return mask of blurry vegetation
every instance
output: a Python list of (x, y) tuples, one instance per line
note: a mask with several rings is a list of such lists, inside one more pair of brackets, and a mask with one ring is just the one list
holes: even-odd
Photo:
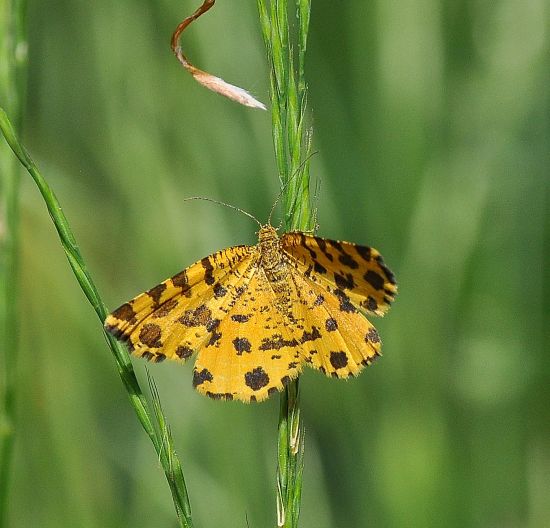
[[(13, 456), (17, 427), (17, 362), (19, 338), (18, 311), (19, 284), (18, 247), (20, 166), (6, 144), (0, 140), (0, 527), (4, 527), (8, 521), (7, 508), (10, 498), (10, 489), (13, 471)], [(27, 54), (25, 22), (26, 0), (0, 0), (0, 104), (10, 113), (16, 127), (20, 130), (25, 99)]]
[[(307, 75), (316, 132), (311, 174), (322, 181), (318, 202), (320, 235), (370, 244), (379, 249), (399, 279), (400, 294), (388, 317), (376, 323), (384, 340), (384, 357), (355, 380), (340, 383), (308, 370), (301, 380), (303, 414), (308, 434), (301, 522), (304, 527), (543, 527), (550, 524), (550, 385), (548, 261), (550, 251), (548, 210), (550, 159), (550, 1), (433, 0), (314, 2), (307, 59)], [(203, 195), (240, 206), (264, 220), (279, 189), (268, 114), (246, 110), (198, 87), (181, 69), (167, 45), (176, 23), (198, 6), (196, 1), (29, 1), (29, 84), (24, 125), (26, 144), (57, 193), (105, 302), (112, 308), (210, 252), (232, 244), (255, 242), (255, 224), (229, 210), (200, 202), (181, 203), (186, 196)], [(74, 281), (41, 198), (27, 176), (21, 184), (21, 323), (17, 438), (10, 509), (11, 526), (153, 527), (174, 525), (173, 507), (161, 469), (130, 409), (93, 313)], [(278, 400), (256, 405), (210, 401), (192, 391), (190, 366), (166, 364), (151, 366), (185, 473), (196, 526), (245, 527), (271, 526), (274, 515), (275, 436)], [(186, 50), (198, 65), (252, 91), (267, 102), (268, 74), (255, 2), (223, 0), (185, 35)], [(146, 383), (142, 362), (135, 362), (139, 377)]]

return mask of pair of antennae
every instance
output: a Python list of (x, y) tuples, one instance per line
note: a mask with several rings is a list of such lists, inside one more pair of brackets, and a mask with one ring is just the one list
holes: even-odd
[[(271, 219), (274, 211), (284, 193), (284, 192), (293, 179), (297, 177), (304, 166), (318, 152), (316, 151), (309, 154), (296, 170), (292, 176), (285, 182), (275, 200), (268, 216), (267, 225), (271, 225)], [(250, 213), (236, 206), (217, 200), (211, 198), (196, 196), (184, 198), (183, 201), (200, 200), (218, 204), (237, 211), (247, 216), (256, 222), (261, 228), (264, 225), (255, 217)], [(281, 222), (277, 229), (281, 229), (282, 221)]]
[[(231, 209), (235, 210), (245, 215), (253, 220), (262, 228), (263, 224), (254, 216), (250, 213), (236, 206), (217, 200), (205, 197), (195, 196), (186, 198), (182, 201), (201, 200), (213, 203), (224, 206)], [(271, 225), (271, 217), (283, 193), (284, 187), (282, 188), (273, 205), (267, 220), (267, 225)], [(280, 224), (277, 229), (278, 229), (282, 226)]]
[(194, 196), (183, 199), (184, 202), (194, 200), (200, 200), (209, 202), (224, 206), (230, 208), (239, 212), (247, 216), (256, 222), (261, 228), (262, 226), (261, 222), (257, 219), (253, 215), (242, 209), (236, 206), (217, 200), (205, 197), (198, 196)]

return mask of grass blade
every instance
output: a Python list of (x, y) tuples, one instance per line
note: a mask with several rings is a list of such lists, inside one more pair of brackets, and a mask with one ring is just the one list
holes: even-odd
[[(266, 0), (257, 0), (261, 28), (271, 69), (271, 92), (273, 141), (279, 176), (283, 190), (283, 210), (285, 229), (310, 230), (314, 222), (310, 205), (309, 184), (309, 158), (311, 147), (311, 131), (305, 129), (304, 122), (307, 88), (304, 76), (305, 57), (311, 0), (297, 0), (296, 7), (299, 22), (298, 49), (298, 68), (294, 63), (294, 53), (290, 38), (289, 7), (287, 0), (271, 0), (268, 7)], [(305, 438), (304, 428), (300, 418), (299, 395), (299, 379), (289, 384), (281, 395), (278, 434), (277, 503), (277, 527), (296, 528), (298, 524), (301, 497)]]
[[(171, 448), (169, 458), (164, 449), (164, 440), (158, 434), (153, 424), (153, 415), (159, 422), (159, 415), (156, 408), (151, 410), (137, 379), (126, 348), (114, 338), (104, 333), (115, 360), (119, 373), (137, 417), (150, 439), (160, 460), (171, 490), (180, 526), (184, 528), (193, 528), (189, 503), (180, 464), (175, 451)], [(8, 144), (36, 183), (43, 197), (50, 215), (58, 233), (61, 243), (74, 274), (84, 293), (96, 312), (102, 326), (108, 311), (100, 296), (86, 265), (66, 217), (55, 194), (48, 184), (19, 140), (4, 110), (0, 107), (0, 128)], [(163, 417), (165, 427), (167, 427), (165, 418)]]

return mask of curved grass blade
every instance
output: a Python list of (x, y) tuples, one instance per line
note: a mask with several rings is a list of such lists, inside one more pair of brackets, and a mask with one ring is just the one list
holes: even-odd
[[(125, 346), (104, 331), (105, 337), (115, 359), (118, 371), (138, 419), (154, 446), (170, 486), (180, 526), (184, 528), (193, 528), (191, 512), (180, 464), (175, 451), (171, 450), (169, 458), (164, 450), (164, 442), (153, 425), (153, 415), (158, 416), (150, 407), (141, 389)], [(0, 128), (8, 144), (38, 186), (59, 236), (63, 248), (73, 272), (80, 286), (96, 313), (103, 329), (103, 322), (109, 313), (88, 270), (67, 219), (55, 194), (48, 184), (19, 140), (4, 110), (0, 107)]]

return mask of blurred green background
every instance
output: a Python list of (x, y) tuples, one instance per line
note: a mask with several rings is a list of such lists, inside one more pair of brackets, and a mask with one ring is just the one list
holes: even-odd
[[(360, 242), (378, 248), (398, 277), (400, 293), (387, 318), (375, 322), (384, 340), (384, 357), (354, 381), (338, 383), (308, 369), (302, 379), (302, 408), (308, 436), (301, 527), (408, 527), (541, 528), (550, 526), (550, 418), (549, 291), (550, 2), (546, 0), (382, 0), (335, 2), (313, 0), (308, 72), (315, 137), (312, 173), (322, 184), (317, 203), (321, 236)], [(59, 197), (106, 303), (113, 308), (205, 255), (228, 245), (255, 242), (255, 223), (227, 209), (202, 202), (181, 202), (185, 197), (199, 195), (236, 204), (264, 220), (278, 191), (268, 113), (244, 109), (199, 87), (170, 54), (169, 37), (179, 21), (197, 7), (197, 0), (118, 1), (29, 0), (30, 60), (25, 143)], [(19, 421), (10, 512), (11, 526), (147, 527), (176, 526), (170, 494), (155, 453), (134, 416), (93, 312), (72, 276), (41, 198), (29, 176), (22, 176), (21, 268), (21, 353), (19, 363)], [(151, 365), (182, 461), (197, 527), (245, 528), (275, 525), (275, 476), (278, 397), (257, 405), (214, 402), (196, 394), (191, 387), (191, 365)], [(268, 73), (254, 1), (222, 0), (183, 37), (184, 49), (197, 65), (248, 89), (267, 103)], [(144, 381), (144, 361), (133, 363)]]

